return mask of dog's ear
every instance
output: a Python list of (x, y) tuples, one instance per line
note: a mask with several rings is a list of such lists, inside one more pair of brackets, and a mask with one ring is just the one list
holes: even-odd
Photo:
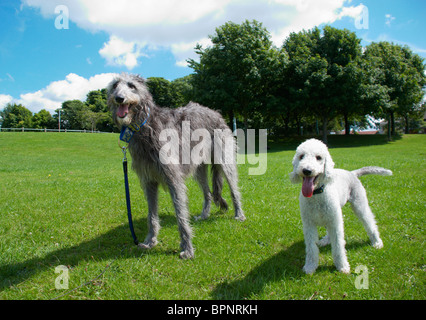
[(143, 78), (143, 77), (139, 75), (135, 75), (135, 77), (136, 81), (137, 81), (142, 84), (145, 85), (147, 84), (148, 80)]
[(291, 182), (294, 184), (301, 183), (302, 181), (301, 177), (294, 171), (290, 173), (289, 172), (289, 177)]
[(299, 161), (298, 155), (297, 151), (293, 159), (292, 163), (293, 167), (293, 171), (290, 173), (289, 174), (290, 181), (294, 184), (300, 183), (302, 182), (302, 178), (297, 174), (297, 169)]
[(324, 175), (326, 179), (331, 179), (335, 163), (334, 165), (334, 163), (328, 151), (327, 154), (325, 158), (324, 167)]

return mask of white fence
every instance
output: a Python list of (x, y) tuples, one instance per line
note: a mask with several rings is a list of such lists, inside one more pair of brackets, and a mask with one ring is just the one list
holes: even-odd
[(4, 128), (0, 127), (0, 132), (5, 132), (10, 131), (17, 132), (15, 131), (24, 132), (70, 132), (89, 133), (112, 133), (110, 132), (106, 132), (87, 130), (76, 130), (60, 129), (62, 130), (56, 129), (49, 129), (43, 128), (45, 129), (24, 128)]

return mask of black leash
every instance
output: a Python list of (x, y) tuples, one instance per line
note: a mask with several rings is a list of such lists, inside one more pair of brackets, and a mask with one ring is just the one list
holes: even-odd
[(126, 126), (122, 126), (119, 138), (118, 145), (122, 150), (124, 155), (123, 162), (123, 167), (125, 187), (126, 199), (127, 211), (129, 226), (135, 245), (140, 244), (135, 234), (132, 219), (131, 209), (130, 196), (128, 181), (128, 169), (126, 153), (128, 146), (120, 146), (120, 140), (128, 144), (133, 137), (135, 133), (138, 133), (147, 122), (150, 115), (150, 110), (148, 107), (146, 119), (139, 125), (133, 124)]
[(126, 200), (127, 210), (128, 219), (129, 223), (129, 227), (135, 244), (136, 245), (140, 244), (135, 234), (132, 220), (131, 207), (130, 196), (128, 180), (128, 164), (126, 155), (127, 147), (121, 147), (124, 155), (123, 162), (124, 181), (125, 185)]

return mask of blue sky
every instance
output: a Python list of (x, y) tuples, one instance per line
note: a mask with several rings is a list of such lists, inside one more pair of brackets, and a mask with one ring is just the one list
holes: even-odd
[(196, 58), (193, 48), (197, 42), (205, 46), (209, 44), (208, 35), (214, 34), (215, 28), (229, 21), (240, 23), (246, 19), (261, 21), (270, 32), (275, 45), (280, 46), (289, 33), (327, 24), (339, 28), (346, 28), (357, 33), (364, 46), (370, 43), (384, 40), (408, 46), (415, 52), (426, 59), (426, 18), (426, 0), (420, 0), (250, 0), (105, 0), (1, 0), (0, 8), (0, 110), (9, 102), (21, 103), (34, 112), (45, 109), (53, 113), (65, 100), (76, 99), (84, 100), (88, 91), (105, 87), (115, 73), (126, 72), (137, 73), (146, 78), (156, 76), (171, 80), (193, 73), (186, 65), (185, 59)]

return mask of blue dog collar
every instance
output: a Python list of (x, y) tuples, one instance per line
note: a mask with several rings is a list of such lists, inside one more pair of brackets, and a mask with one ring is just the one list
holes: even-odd
[(128, 126), (122, 126), (119, 139), (124, 142), (129, 143), (135, 133), (139, 132), (146, 123), (149, 117), (150, 113), (148, 107), (148, 113), (146, 118), (140, 125), (134, 124), (132, 124)]

